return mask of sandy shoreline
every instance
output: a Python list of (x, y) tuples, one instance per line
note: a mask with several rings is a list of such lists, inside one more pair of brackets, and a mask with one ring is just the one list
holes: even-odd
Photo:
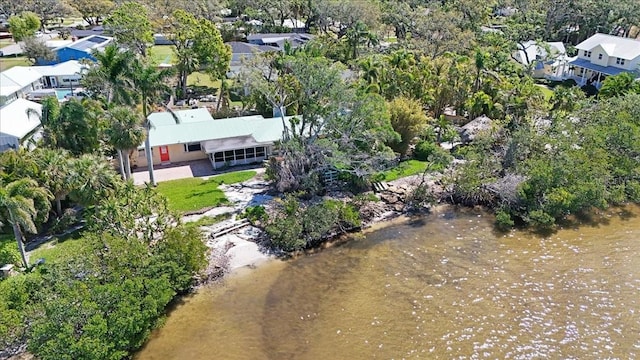
[[(205, 216), (214, 216), (227, 213), (232, 214), (231, 218), (213, 226), (201, 227), (208, 239), (207, 244), (211, 251), (210, 268), (223, 269), (222, 276), (236, 272), (240, 269), (245, 268), (253, 269), (263, 264), (280, 259), (259, 245), (264, 236), (262, 230), (252, 226), (247, 226), (217, 237), (213, 236), (218, 228), (239, 223), (235, 218), (249, 206), (264, 205), (272, 200), (273, 196), (268, 195), (269, 184), (260, 177), (238, 184), (220, 186), (231, 203), (227, 206), (212, 209), (200, 215), (190, 215), (183, 218), (184, 222), (195, 221)], [(366, 220), (358, 233), (365, 234), (391, 226), (408, 222), (416, 218), (401, 211), (386, 211), (378, 216)], [(430, 207), (429, 213), (440, 213), (452, 209), (451, 205), (445, 204), (441, 204)], [(404, 178), (390, 183), (390, 185), (410, 186), (416, 179)], [(346, 239), (351, 235), (347, 234), (338, 239), (329, 241), (322, 248), (328, 247), (341, 242), (340, 238)]]

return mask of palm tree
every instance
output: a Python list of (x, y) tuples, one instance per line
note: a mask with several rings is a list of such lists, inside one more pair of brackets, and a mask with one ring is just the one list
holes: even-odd
[(380, 93), (381, 91), (381, 86), (380, 84), (383, 67), (378, 59), (370, 56), (358, 62), (359, 67), (362, 72), (362, 78), (366, 81), (367, 85), (367, 92)]
[(95, 205), (99, 201), (111, 195), (115, 189), (121, 182), (117, 174), (110, 163), (100, 156), (91, 154), (85, 154), (75, 160), (73, 164), (74, 170), (70, 183), (73, 183), (73, 189), (70, 194), (71, 199), (81, 205), (86, 206)]
[(156, 186), (153, 170), (153, 158), (149, 136), (150, 129), (152, 125), (148, 118), (150, 113), (149, 108), (161, 101), (162, 97), (171, 93), (171, 88), (166, 81), (174, 74), (171, 68), (158, 70), (154, 65), (137, 60), (134, 64), (132, 75), (133, 84), (141, 102), (144, 119), (144, 126), (146, 133), (145, 146), (150, 182), (152, 186)]
[(0, 153), (0, 182), (10, 183), (10, 182), (24, 178), (37, 178), (39, 171), (38, 165), (31, 151), (23, 148), (10, 151), (7, 151)]
[(376, 36), (371, 32), (369, 30), (366, 24), (358, 20), (353, 27), (347, 30), (345, 35), (346, 39), (351, 51), (351, 59), (357, 59), (358, 55), (358, 47), (362, 44), (366, 45), (370, 47), (378, 44), (378, 40)]
[[(27, 116), (35, 116), (39, 118), (41, 125), (32, 131), (35, 132), (42, 129), (42, 142), (47, 146), (56, 147), (58, 143), (58, 138), (61, 110), (60, 103), (56, 97), (51, 96), (43, 99), (40, 114), (34, 108), (29, 108), (26, 110)], [(29, 132), (25, 138), (29, 137), (33, 134)]]
[(68, 151), (63, 149), (53, 149), (39, 148), (34, 151), (33, 156), (40, 170), (39, 179), (41, 184), (52, 193), (55, 202), (57, 215), (61, 217), (62, 211), (61, 200), (65, 198), (73, 188), (73, 183), (72, 181), (74, 169), (74, 159)]
[(135, 57), (133, 53), (129, 51), (121, 51), (119, 47), (114, 44), (110, 44), (101, 51), (94, 51), (92, 54), (97, 61), (97, 65), (91, 68), (83, 77), (83, 85), (87, 88), (96, 90), (104, 95), (108, 104), (114, 102), (120, 104), (132, 104), (132, 96), (131, 92), (132, 86), (130, 75)]
[(106, 130), (110, 143), (116, 149), (119, 158), (121, 174), (126, 181), (131, 177), (131, 171), (129, 155), (131, 149), (135, 149), (144, 141), (145, 131), (140, 114), (133, 109), (123, 106), (117, 106), (107, 111), (107, 117), (109, 121), (109, 126)]
[(33, 233), (37, 232), (35, 221), (39, 213), (47, 214), (49, 210), (50, 202), (51, 195), (48, 190), (38, 186), (37, 182), (31, 179), (26, 178), (9, 183), (5, 185), (0, 183), (0, 212), (2, 212), (2, 219), (7, 219), (12, 226), (25, 269), (29, 267), (28, 260), (25, 252), (23, 230)]

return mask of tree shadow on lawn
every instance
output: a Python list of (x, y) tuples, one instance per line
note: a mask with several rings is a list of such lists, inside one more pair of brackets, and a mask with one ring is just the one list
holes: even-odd
[[(196, 191), (190, 193), (185, 196), (185, 199), (192, 199), (190, 198), (205, 196), (214, 194), (219, 195), (220, 198), (225, 198), (224, 193), (223, 191), (217, 188), (216, 189), (212, 189)], [(207, 184), (204, 183), (197, 186), (201, 186), (205, 185), (209, 186), (211, 185)]]
[(217, 96), (219, 90), (217, 87), (213, 87), (198, 85), (191, 85), (189, 86), (188, 87), (188, 94), (187, 94), (189, 98), (197, 98), (208, 95), (212, 95)]
[(63, 243), (66, 241), (71, 239), (76, 240), (81, 238), (82, 236), (84, 225), (76, 225), (63, 234), (59, 234), (37, 236), (29, 240), (25, 245), (25, 251), (30, 252), (40, 248), (44, 245), (55, 244), (55, 245)]

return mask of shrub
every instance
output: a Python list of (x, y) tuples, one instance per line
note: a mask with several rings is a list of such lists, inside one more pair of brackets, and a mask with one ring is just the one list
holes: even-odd
[(534, 210), (529, 213), (529, 222), (536, 227), (543, 229), (548, 229), (552, 227), (555, 223), (554, 217), (541, 210)]
[(427, 141), (420, 141), (416, 146), (414, 152), (414, 156), (417, 160), (426, 161), (428, 160), (429, 156), (430, 156), (435, 152), (437, 147), (439, 146), (435, 144), (435, 143)]
[(337, 207), (327, 202), (313, 205), (309, 207), (304, 211), (302, 220), (303, 230), (303, 234), (309, 244), (310, 243), (318, 241), (329, 234), (337, 223), (339, 218), (340, 211)]
[(240, 217), (248, 219), (252, 223), (267, 221), (268, 219), (268, 215), (265, 210), (264, 206), (259, 205), (257, 206), (251, 206), (247, 207)]
[(448, 166), (451, 162), (453, 158), (449, 152), (441, 147), (437, 144), (432, 142), (422, 141), (416, 147), (414, 151), (414, 157), (419, 160), (424, 161), (428, 161), (432, 163), (432, 169), (437, 170), (441, 170)]
[(586, 95), (587, 96), (589, 97), (594, 96), (598, 94), (598, 90), (595, 86), (591, 84), (589, 84), (582, 86), (582, 88), (581, 88)]
[(500, 209), (496, 211), (496, 226), (499, 230), (504, 231), (506, 231), (513, 227), (515, 223), (514, 222), (510, 214), (506, 211), (502, 209)]
[(179, 226), (168, 231), (153, 249), (153, 266), (158, 272), (159, 276), (163, 275), (167, 276), (172, 287), (177, 293), (183, 293), (190, 289), (194, 281), (194, 276), (207, 266), (207, 248), (202, 239), (203, 236), (200, 230), (194, 227), (183, 226)]
[(361, 224), (359, 214), (355, 206), (335, 200), (326, 200), (320, 203), (304, 207), (292, 196), (288, 196), (283, 205), (280, 214), (270, 221), (265, 228), (274, 246), (285, 251), (293, 251), (302, 249), (325, 238), (333, 233), (342, 233)]
[(0, 266), (4, 264), (13, 264), (19, 266), (21, 263), (21, 259), (20, 254), (18, 250), (16, 240), (11, 236), (0, 238)]
[(302, 235), (302, 224), (300, 219), (296, 216), (283, 216), (275, 219), (266, 226), (265, 230), (269, 236), (274, 246), (285, 251), (293, 251), (301, 249), (306, 246), (306, 241)]
[(71, 208), (64, 210), (63, 215), (55, 219), (52, 224), (48, 231), (49, 234), (61, 234), (69, 229), (78, 222), (78, 212)]

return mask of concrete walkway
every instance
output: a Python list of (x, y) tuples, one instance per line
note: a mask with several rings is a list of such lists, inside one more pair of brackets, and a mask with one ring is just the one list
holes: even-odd
[[(236, 166), (224, 171), (214, 171), (211, 164), (208, 160), (197, 160), (188, 162), (163, 165), (156, 165), (154, 168), (154, 176), (157, 183), (172, 180), (197, 177), (205, 179), (211, 176), (219, 175), (228, 172), (247, 170), (254, 170), (260, 173), (264, 172), (264, 168), (258, 165)], [(148, 170), (145, 166), (144, 168), (135, 169), (132, 175), (133, 180), (135, 185), (141, 185), (149, 182), (149, 175)]]
[[(210, 162), (207, 160), (198, 160), (189, 162), (161, 165), (156, 165), (154, 168), (154, 175), (156, 182), (160, 182), (179, 179), (197, 177), (202, 177), (214, 175), (214, 172)], [(148, 170), (145, 166), (144, 168), (135, 169), (132, 175), (135, 185), (141, 185), (149, 182), (149, 175)]]

